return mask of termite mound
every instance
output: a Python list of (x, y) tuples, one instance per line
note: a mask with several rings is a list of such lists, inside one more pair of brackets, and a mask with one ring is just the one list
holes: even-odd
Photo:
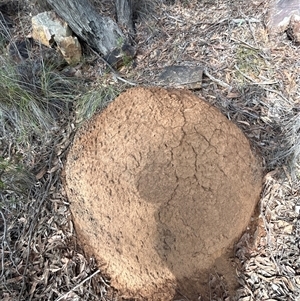
[(167, 90), (159, 88), (133, 88), (123, 93), (102, 112), (81, 128), (76, 135), (73, 145), (68, 155), (65, 171), (66, 177), (66, 187), (77, 235), (85, 251), (97, 258), (103, 272), (111, 278), (111, 284), (123, 297), (138, 300), (171, 300), (179, 293), (195, 301), (200, 294), (203, 300), (208, 300), (208, 276), (211, 270), (223, 275), (230, 291), (236, 287), (235, 272), (230, 262), (231, 251), (234, 244), (248, 225), (261, 191), (262, 176), (259, 160), (253, 155), (248, 141), (242, 132), (216, 109), (203, 100), (184, 90)]

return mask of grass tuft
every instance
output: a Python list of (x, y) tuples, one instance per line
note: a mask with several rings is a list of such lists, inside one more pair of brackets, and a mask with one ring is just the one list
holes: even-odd
[(60, 117), (63, 117), (70, 106), (76, 92), (74, 88), (75, 86), (70, 79), (65, 78), (56, 72), (51, 67), (46, 67), (41, 60), (24, 62), (18, 65), (13, 64), (6, 59), (1, 58), (0, 79), (0, 88), (1, 92), (0, 97), (0, 136), (9, 138), (19, 143), (29, 143), (34, 137), (43, 140), (48, 138), (50, 130), (56, 127)]
[(77, 123), (81, 124), (81, 123), (90, 119), (97, 111), (101, 110), (106, 107), (108, 103), (118, 96), (120, 92), (115, 87), (111, 86), (103, 87), (105, 86), (89, 91), (85, 95), (81, 95), (78, 99), (76, 105), (76, 115)]
[[(21, 163), (13, 162), (4, 158), (0, 158), (0, 191), (4, 193), (6, 192), (10, 193), (14, 193), (20, 195), (27, 195), (29, 189), (34, 182), (33, 176), (31, 174)], [(0, 203), (3, 208), (4, 200), (11, 202), (13, 200), (10, 198), (4, 198)]]

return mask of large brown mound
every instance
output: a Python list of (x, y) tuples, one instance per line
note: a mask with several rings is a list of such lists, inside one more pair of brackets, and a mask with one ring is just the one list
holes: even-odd
[(100, 114), (82, 128), (76, 137), (66, 163), (66, 177), (67, 189), (76, 228), (79, 238), (87, 252), (96, 256), (104, 272), (111, 277), (112, 286), (118, 289), (123, 296), (130, 298), (153, 300), (172, 300), (176, 290), (194, 300), (200, 293), (204, 295), (202, 300), (206, 300), (208, 273), (212, 268), (226, 277), (230, 289), (235, 286), (234, 272), (229, 263), (228, 252), (249, 222), (261, 190), (261, 175), (259, 166), (250, 149), (248, 141), (239, 129), (214, 108), (188, 91), (174, 90), (135, 88), (123, 93)]

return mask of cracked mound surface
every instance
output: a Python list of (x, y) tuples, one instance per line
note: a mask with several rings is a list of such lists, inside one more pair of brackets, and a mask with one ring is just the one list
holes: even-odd
[(229, 289), (235, 286), (234, 270), (229, 261), (230, 250), (249, 222), (261, 190), (261, 174), (258, 162), (251, 152), (249, 144), (242, 132), (214, 108), (188, 91), (180, 90), (166, 90), (158, 88), (135, 88), (123, 93), (100, 114), (82, 128), (77, 134), (66, 163), (66, 187), (78, 237), (87, 253), (96, 256), (102, 269), (111, 279), (111, 283), (124, 297), (147, 300), (172, 300), (176, 290), (194, 300), (201, 294), (206, 301), (208, 274), (211, 269), (225, 276)]

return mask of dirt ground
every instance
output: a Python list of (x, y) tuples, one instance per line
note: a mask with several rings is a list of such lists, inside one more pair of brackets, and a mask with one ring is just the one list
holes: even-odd
[[(91, 58), (75, 68), (83, 77), (93, 81), (92, 87), (102, 86), (123, 90), (133, 86), (163, 86), (158, 78), (166, 66), (177, 65), (204, 67), (202, 87), (192, 92), (204, 98), (212, 105), (218, 108), (244, 132), (249, 139), (252, 149), (263, 157), (264, 173), (264, 186), (255, 218), (234, 248), (239, 287), (232, 299), (241, 301), (256, 300), (300, 300), (299, 221), (299, 172), (297, 161), (300, 146), (299, 137), (299, 73), (299, 47), (289, 40), (285, 33), (274, 34), (268, 27), (271, 2), (267, 1), (255, 1), (247, 3), (241, 0), (194, 1), (143, 1), (138, 7), (135, 42), (138, 51), (134, 63), (124, 67), (116, 73), (108, 72), (104, 64), (90, 53)], [(0, 296), (5, 300), (120, 300), (117, 292), (110, 288), (110, 280), (104, 277), (94, 258), (85, 256), (77, 243), (68, 203), (61, 180), (61, 174), (65, 161), (65, 152), (73, 135), (73, 127), (58, 130), (56, 139), (48, 144), (53, 146), (54, 152), (48, 162), (45, 175), (38, 180), (36, 186), (37, 192), (29, 204), (19, 209), (18, 220), (8, 228), (20, 238), (15, 245), (16, 250), (6, 250), (6, 254), (19, 255), (12, 262), (12, 272), (5, 275), (5, 285), (1, 286)], [(34, 1), (26, 1), (26, 5), (13, 21), (18, 24), (15, 35), (29, 35), (31, 30), (30, 18), (38, 11)], [(210, 300), (229, 300), (222, 278), (217, 272), (209, 275)], [(98, 12), (114, 17), (110, 1), (95, 1)], [(36, 154), (37, 161), (43, 157)]]

